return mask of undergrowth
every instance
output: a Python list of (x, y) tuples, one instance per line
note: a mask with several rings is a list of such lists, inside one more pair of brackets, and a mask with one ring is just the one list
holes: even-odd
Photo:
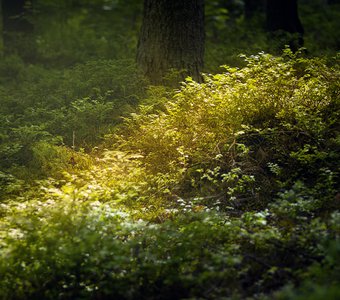
[[(0, 208), (0, 297), (4, 299), (290, 299), (337, 299), (339, 295), (339, 237), (340, 233), (339, 192), (339, 68), (337, 60), (308, 59), (288, 51), (280, 58), (263, 53), (244, 58), (246, 66), (241, 68), (224, 67), (224, 73), (206, 76), (202, 85), (188, 79), (178, 91), (170, 92), (160, 87), (151, 87), (137, 112), (126, 118), (123, 124), (108, 135), (102, 146), (88, 155), (48, 141), (50, 132), (46, 130), (45, 137), (31, 144), (36, 163), (47, 176), (31, 185), (7, 171), (0, 175), (3, 199)], [(68, 110), (85, 105), (84, 113), (91, 112), (95, 101), (107, 92), (104, 87), (92, 100), (71, 100)], [(122, 92), (122, 99), (127, 100), (132, 94)]]

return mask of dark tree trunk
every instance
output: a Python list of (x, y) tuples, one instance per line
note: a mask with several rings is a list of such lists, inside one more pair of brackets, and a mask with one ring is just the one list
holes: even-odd
[(252, 19), (256, 14), (262, 11), (263, 11), (264, 5), (264, 1), (262, 0), (244, 0), (244, 11), (245, 19), (248, 20)]
[(286, 39), (284, 42), (289, 45), (292, 50), (295, 52), (298, 48), (303, 46), (303, 36), (304, 30), (298, 14), (298, 7), (297, 0), (267, 0), (266, 17), (267, 15), (267, 29), (271, 34), (271, 38), (279, 38)]
[(24, 0), (2, 0), (1, 3), (2, 7), (3, 25), (3, 35), (4, 53), (9, 54), (16, 53), (25, 58), (32, 55), (32, 40), (33, 24), (29, 20), (31, 12), (32, 6), (32, 1)]
[(181, 71), (185, 70), (182, 76), (191, 76), (196, 80), (200, 80), (201, 76), (200, 73), (203, 67), (204, 45), (205, 36), (204, 29), (204, 0), (144, 0), (144, 9), (143, 22), (139, 38), (137, 53), (137, 62), (144, 73), (153, 83), (161, 83), (163, 79), (172, 68)]

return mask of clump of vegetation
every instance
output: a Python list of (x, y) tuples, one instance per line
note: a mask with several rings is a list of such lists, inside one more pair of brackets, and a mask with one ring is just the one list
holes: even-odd
[[(99, 60), (77, 65), (69, 69), (63, 70), (47, 69), (38, 65), (25, 66), (24, 62), (17, 57), (13, 56), (5, 59), (0, 65), (1, 73), (0, 80), (3, 84), (0, 92), (3, 98), (0, 114), (1, 121), (0, 130), (0, 167), (7, 172), (20, 178), (27, 178), (25, 168), (29, 168), (29, 173), (36, 173), (35, 177), (48, 176), (49, 172), (38, 167), (52, 156), (56, 159), (58, 155), (55, 151), (62, 153), (65, 145), (78, 150), (82, 148), (89, 151), (103, 139), (104, 135), (108, 133), (122, 121), (122, 117), (131, 113), (145, 95), (146, 81), (137, 70), (132, 60)], [(64, 161), (69, 162), (70, 155), (65, 155)], [(52, 146), (41, 147), (42, 143), (47, 143)], [(73, 156), (80, 156), (74, 153)], [(55, 175), (52, 170), (51, 175)]]
[[(149, 15), (160, 14), (158, 23), (167, 18), (167, 26), (148, 26), (161, 39), (172, 39), (167, 47), (140, 47), (141, 51), (152, 55), (143, 62), (150, 64), (155, 75), (160, 67), (152, 57), (159, 54), (166, 61), (172, 55), (166, 50), (202, 49), (205, 41), (205, 56), (199, 51), (199, 69), (204, 59), (206, 73), (196, 82), (190, 78), (179, 84), (186, 72), (185, 57), (177, 53), (169, 61), (183, 60), (179, 69), (166, 70), (150, 84), (135, 64), (138, 33), (142, 19), (142, 1), (128, 0), (37, 0), (16, 6), (13, 1), (3, 0), (1, 12), (3, 18), (0, 73), (0, 299), (12, 300), (45, 299), (230, 299), (269, 300), (340, 299), (340, 283), (339, 102), (339, 41), (337, 31), (339, 20), (338, 1), (299, 0), (299, 8), (291, 6), (288, 10), (295, 13), (295, 18), (284, 18), (276, 33), (266, 33), (266, 17), (276, 15), (264, 8), (265, 1), (205, 1), (205, 13), (202, 1), (166, 1), (144, 1), (154, 5)], [(191, 12), (205, 14), (205, 40), (200, 34), (199, 47), (193, 47), (196, 27), (191, 27)], [(292, 26), (299, 12), (303, 29)], [(273, 1), (279, 12), (287, 1)], [(146, 29), (139, 37), (147, 40), (152, 35)], [(295, 52), (286, 49), (282, 54), (282, 43), (290, 44)], [(197, 5), (202, 4), (197, 10), (176, 11)], [(150, 45), (162, 46), (156, 37)], [(295, 50), (304, 41), (305, 49)]]
[[(275, 57), (268, 54), (261, 54), (246, 58), (247, 66), (241, 69), (225, 67), (225, 73), (205, 76), (205, 81), (202, 85), (188, 79), (181, 90), (176, 93), (173, 100), (165, 104), (165, 108), (157, 113), (149, 113), (154, 110), (148, 106), (142, 107), (142, 113), (133, 115), (129, 121), (118, 146), (127, 151), (136, 151), (143, 157), (141, 160), (147, 171), (160, 185), (156, 188), (167, 193), (191, 197), (200, 192), (201, 196), (216, 197), (227, 205), (231, 198), (238, 202), (233, 193), (253, 204), (257, 202), (260, 207), (264, 197), (272, 197), (269, 191), (276, 193), (275, 186), (280, 189), (282, 181), (292, 184), (299, 178), (314, 186), (321, 170), (336, 172), (338, 166), (334, 162), (338, 145), (336, 126), (338, 115), (338, 66), (328, 67), (321, 59), (306, 59), (287, 51), (284, 57)], [(158, 180), (166, 175), (167, 182)]]
[[(106, 299), (110, 298), (129, 299), (307, 299), (336, 299), (339, 295), (339, 223), (339, 130), (337, 121), (339, 116), (339, 67), (336, 60), (308, 59), (287, 50), (281, 58), (262, 53), (245, 58), (247, 66), (240, 68), (224, 67), (224, 73), (205, 76), (205, 82), (200, 84), (188, 79), (172, 98), (166, 89), (155, 87), (151, 88), (139, 111), (132, 114), (120, 129), (107, 136), (104, 149), (97, 150), (90, 158), (84, 154), (75, 159), (75, 166), (69, 169), (63, 167), (55, 173), (60, 177), (44, 179), (23, 190), (24, 182), (2, 173), (0, 179), (6, 186), (0, 210), (0, 296), (5, 299)], [(32, 148), (36, 153), (64, 151), (60, 157), (69, 159), (66, 148), (48, 145), (40, 139)], [(57, 153), (40, 159), (42, 169), (60, 167)]]

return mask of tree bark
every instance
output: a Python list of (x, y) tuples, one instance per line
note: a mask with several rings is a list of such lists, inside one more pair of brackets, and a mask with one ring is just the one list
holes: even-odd
[(259, 12), (263, 12), (264, 5), (263, 0), (244, 0), (244, 15), (246, 20), (250, 20), (251, 19)]
[(144, 8), (143, 21), (140, 33), (137, 51), (137, 62), (144, 73), (152, 83), (162, 83), (164, 78), (171, 69), (175, 69), (183, 72), (183, 77), (190, 75), (196, 80), (200, 80), (203, 63), (205, 34), (204, 31), (204, 0), (144, 0)]
[(283, 40), (286, 39), (285, 43), (288, 44), (293, 51), (296, 51), (298, 48), (303, 46), (303, 38), (304, 30), (298, 14), (298, 7), (297, 0), (267, 0), (266, 14), (267, 20), (266, 19), (268, 33), (270, 32), (272, 38), (278, 38), (283, 37), (282, 33), (286, 33), (290, 34), (290, 37), (282, 38)]

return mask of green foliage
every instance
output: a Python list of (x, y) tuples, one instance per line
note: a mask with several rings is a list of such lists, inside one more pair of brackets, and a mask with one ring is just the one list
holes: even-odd
[[(266, 30), (265, 1), (255, 1), (260, 7), (249, 20), (244, 14), (244, 1), (221, 1), (219, 0), (206, 2), (206, 42), (205, 71), (215, 73), (218, 69), (220, 65), (227, 64), (233, 66), (240, 66), (243, 60), (238, 57), (239, 52), (249, 55), (263, 51), (280, 54), (283, 46), (282, 41), (290, 39), (286, 37), (290, 33), (281, 32), (281, 38), (275, 38), (267, 35)], [(304, 46), (308, 55), (319, 56), (325, 55), (334, 56), (339, 49), (339, 41), (336, 28), (340, 27), (339, 4), (335, 1), (309, 0), (302, 0), (298, 2), (299, 14), (304, 30)]]
[[(97, 200), (99, 189), (94, 182), (80, 186), (81, 179), (72, 178), (63, 184), (51, 181), (43, 183), (44, 191), (40, 193), (40, 199), (28, 199), (24, 202), (1, 205), (2, 214), (0, 239), (1, 251), (0, 269), (3, 276), (0, 282), (1, 297), (5, 299), (30, 299), (34, 298), (55, 299), (114, 297), (129, 299), (144, 297), (152, 299), (182, 299), (188, 297), (203, 297), (210, 299), (228, 296), (243, 297), (274, 290), (288, 280), (303, 278), (307, 280), (319, 272), (319, 276), (326, 276), (320, 269), (325, 264), (332, 269), (336, 262), (338, 243), (335, 239), (339, 233), (338, 213), (334, 213), (328, 222), (317, 219), (304, 221), (297, 226), (287, 226), (274, 221), (281, 216), (267, 210), (259, 212), (248, 212), (239, 217), (232, 217), (214, 212), (182, 213), (165, 222), (158, 224), (137, 220), (116, 203), (116, 196), (111, 196), (111, 202), (101, 203)], [(285, 210), (285, 203), (278, 199), (276, 203), (278, 210)], [(304, 267), (314, 261), (310, 270)], [(309, 212), (313, 209), (305, 205), (305, 211)], [(338, 293), (338, 289), (334, 286), (332, 293)]]
[[(130, 113), (144, 95), (146, 83), (131, 61), (123, 60), (118, 61), (106, 60), (91, 61), (62, 71), (46, 69), (38, 65), (26, 67), (22, 61), (16, 57), (9, 57), (0, 64), (0, 80), (2, 84), (0, 91), (2, 95), (0, 113), (1, 124), (0, 129), (1, 144), (0, 149), (0, 167), (7, 171), (11, 168), (14, 173), (13, 166), (29, 166), (34, 169), (39, 169), (40, 164), (35, 164), (34, 151), (40, 146), (36, 143), (45, 142), (54, 145), (66, 145), (89, 150), (94, 146), (122, 120), (122, 116)], [(34, 173), (47, 173), (43, 171), (35, 170)], [(69, 160), (68, 154), (63, 161)], [(55, 171), (49, 174), (55, 176)]]
[[(188, 79), (175, 94), (162, 87), (151, 87), (138, 113), (133, 113), (118, 132), (107, 137), (106, 144), (115, 143), (110, 149), (93, 151), (93, 159), (40, 139), (32, 145), (34, 162), (43, 173), (57, 175), (28, 187), (9, 174), (1, 173), (3, 202), (0, 207), (0, 271), (3, 276), (0, 281), (1, 297), (5, 299), (105, 299), (109, 298), (130, 299), (307, 299), (336, 298), (339, 294), (339, 227), (338, 160), (338, 65), (330, 65), (319, 59), (306, 59), (287, 51), (283, 57), (261, 54), (246, 58), (247, 65), (242, 68), (225, 67), (226, 73), (205, 76), (205, 83), (199, 84)], [(88, 118), (95, 100), (84, 98), (71, 104)], [(23, 128), (25, 137), (34, 129)]]
[[(55, 1), (37, 0), (34, 4), (33, 14), (30, 18), (30, 22), (34, 25), (34, 41), (35, 51), (33, 61), (41, 63), (59, 68), (81, 63), (94, 59), (130, 59), (134, 57), (134, 49), (137, 41), (137, 37), (141, 16), (142, 2), (133, 0), (125, 1), (108, 1), (104, 0), (86, 1)], [(30, 49), (25, 48), (27, 52)]]
[[(323, 1), (317, 0), (315, 1), (305, 1), (305, 5), (300, 5), (300, 14), (302, 22), (305, 26), (306, 38), (306, 44), (309, 50), (315, 53), (323, 54), (332, 53), (332, 49), (339, 49), (339, 40), (338, 40), (335, 28), (339, 27), (339, 19), (340, 15), (339, 11), (339, 3), (326, 5)], [(324, 34), (319, 34), (322, 32)]]
[[(200, 192), (202, 196), (220, 195), (226, 207), (233, 202), (237, 206), (249, 205), (263, 207), (265, 196), (272, 197), (274, 191), (282, 186), (282, 180), (289, 186), (299, 178), (311, 184), (317, 184), (321, 169), (329, 170), (336, 179), (338, 165), (334, 159), (338, 154), (334, 142), (323, 140), (326, 135), (335, 139), (338, 133), (334, 128), (334, 122), (338, 113), (338, 99), (334, 92), (338, 83), (338, 67), (328, 67), (321, 59), (305, 59), (286, 51), (285, 57), (276, 57), (266, 54), (262, 54), (246, 58), (247, 66), (241, 69), (226, 67), (226, 73), (205, 76), (205, 81), (202, 85), (187, 79), (182, 88), (166, 106), (165, 110), (150, 114), (150, 109), (143, 107), (141, 114), (134, 114), (128, 123), (118, 147), (130, 151), (137, 151), (142, 157), (141, 162), (160, 185), (156, 187), (171, 194), (181, 194), (184, 198)], [(167, 174), (167, 182), (159, 182), (160, 174)], [(332, 187), (328, 191), (329, 195), (334, 193), (334, 179)]]
[[(134, 64), (143, 1), (127, 0), (36, 0), (29, 20), (35, 27), (33, 35), (15, 39), (22, 58), (15, 54), (2, 57), (0, 68), (0, 297), (7, 300), (44, 299), (125, 299), (338, 299), (340, 238), (339, 187), (339, 57), (331, 58), (338, 49), (338, 5), (319, 0), (299, 1), (300, 13), (305, 30), (305, 50), (294, 54), (287, 50), (279, 57), (259, 52), (272, 50), (276, 46), (264, 33), (264, 15), (261, 10), (249, 20), (243, 15), (244, 1), (206, 1), (206, 56), (204, 81), (201, 85), (188, 78), (179, 89), (173, 90), (182, 74), (180, 70), (170, 70), (164, 81), (167, 86), (149, 86)], [(323, 58), (307, 58), (305, 54), (314, 55), (328, 54)], [(214, 74), (221, 64), (226, 65), (219, 74)]]
[[(339, 150), (339, 68), (337, 59), (306, 58), (300, 53), (294, 54), (287, 50), (279, 57), (263, 53), (250, 56), (235, 56), (242, 48), (244, 53), (254, 53), (266, 47), (266, 37), (259, 27), (264, 17), (260, 15), (249, 22), (242, 17), (242, 1), (231, 1), (224, 7), (217, 0), (207, 4), (207, 70), (216, 70), (216, 65), (228, 63), (221, 74), (205, 74), (202, 85), (187, 78), (178, 91), (164, 86), (149, 86), (129, 58), (133, 57), (141, 1), (93, 1), (37, 1), (36, 64), (26, 64), (16, 56), (5, 57), (0, 64), (0, 275), (0, 299), (292, 299), (337, 299), (339, 294)], [(329, 25), (323, 24), (329, 42), (322, 40), (331, 54), (336, 44)], [(181, 72), (173, 70), (165, 79), (170, 86), (175, 83)], [(316, 26), (307, 39), (318, 34)], [(336, 12), (329, 15), (333, 27)]]

